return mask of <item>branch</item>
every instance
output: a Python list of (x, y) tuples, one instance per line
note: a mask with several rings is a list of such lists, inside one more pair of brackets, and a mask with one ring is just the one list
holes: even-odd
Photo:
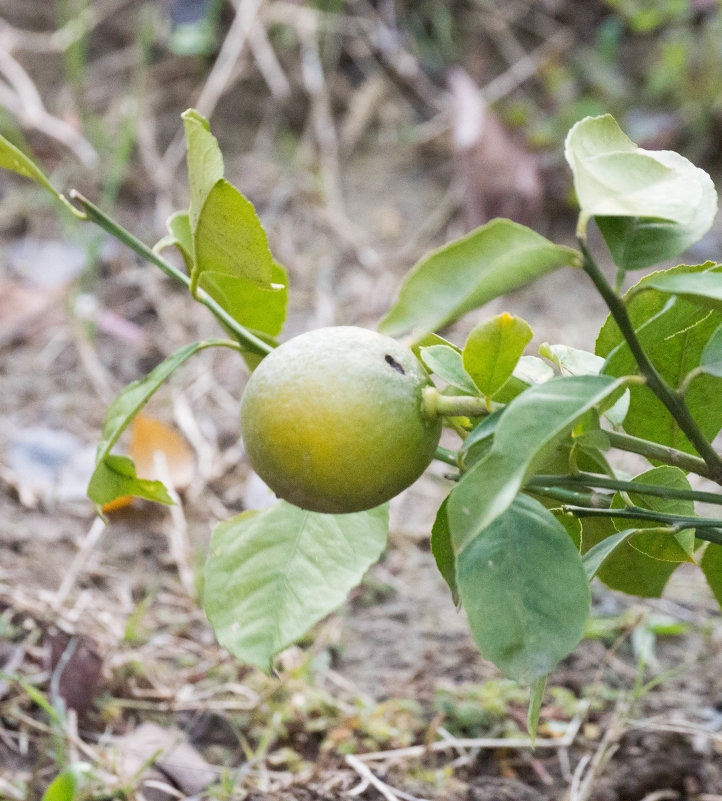
[(622, 299), (612, 288), (595, 262), (587, 246), (584, 236), (579, 236), (579, 242), (583, 257), (583, 268), (605, 301), (637, 364), (650, 389), (666, 407), (682, 431), (701, 456), (709, 469), (709, 477), (722, 485), (722, 461), (702, 432), (690, 412), (681, 395), (664, 380), (647, 356), (639, 341)]

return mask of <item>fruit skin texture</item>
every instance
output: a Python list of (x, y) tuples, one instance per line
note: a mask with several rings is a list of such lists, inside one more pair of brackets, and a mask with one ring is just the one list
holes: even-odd
[(348, 513), (373, 508), (398, 494), (420, 476), (433, 457), (441, 432), (441, 419), (427, 420), (422, 413), (422, 390), (432, 383), (414, 353), (391, 338), (363, 328), (346, 326), (316, 329), (289, 340), (263, 359), (248, 381), (241, 403), (241, 430), (248, 458), (253, 468), (278, 496), (306, 510), (331, 513)]

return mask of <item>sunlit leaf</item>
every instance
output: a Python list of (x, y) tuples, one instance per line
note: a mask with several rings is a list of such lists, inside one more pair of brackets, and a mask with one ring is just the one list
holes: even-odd
[(281, 332), (286, 315), (287, 295), (287, 277), (284, 268), (279, 264), (274, 262), (272, 267), (271, 284), (260, 286), (254, 282), (242, 277), (216, 272), (203, 272), (200, 277), (199, 285), (212, 297), (238, 322), (257, 333), (263, 333), (273, 337)]
[(200, 113), (193, 109), (188, 109), (181, 116), (184, 122), (190, 195), (189, 221), (191, 230), (195, 231), (202, 208), (210, 191), (223, 176), (224, 172), (223, 158), (216, 139), (211, 133), (209, 123)]
[(128, 457), (112, 454), (108, 454), (98, 462), (88, 485), (87, 493), (90, 500), (107, 511), (117, 508), (115, 502), (122, 498), (137, 497), (165, 504), (174, 504), (164, 485), (159, 481), (142, 479), (138, 477), (133, 461)]
[(504, 313), (474, 327), (467, 338), (462, 355), (464, 368), (484, 395), (491, 396), (504, 385), (511, 376), (525, 347), (532, 338), (533, 333), (526, 320)]
[(462, 605), (466, 612), (474, 638), (483, 656), (493, 662), (507, 677), (526, 682), (532, 682), (549, 673), (559, 661), (575, 648), (582, 636), (590, 602), (589, 587), (580, 556), (563, 527), (542, 505), (527, 496), (519, 495), (508, 508), (487, 527), (481, 529), (457, 557), (457, 581)]
[(522, 286), (560, 267), (580, 265), (580, 253), (570, 248), (556, 245), (530, 229), (506, 219), (495, 219), (465, 236), (433, 252), (420, 261), (408, 274), (402, 286), (397, 300), (380, 324), (379, 330), (391, 336), (398, 336), (410, 332), (413, 341), (419, 341), (427, 334), (446, 325), (490, 300)]
[(319, 620), (341, 604), (350, 590), (360, 581), (364, 573), (379, 557), (385, 546), (388, 526), (388, 510), (386, 505), (364, 512), (336, 515), (308, 512), (282, 501), (259, 512), (247, 512), (217, 526), (213, 533), (205, 574), (205, 609), (220, 643), (241, 660), (268, 670), (272, 656), (291, 644)]
[(625, 269), (638, 269), (675, 256), (700, 239), (710, 228), (717, 209), (717, 195), (709, 175), (678, 154), (670, 151), (651, 151), (639, 148), (624, 134), (610, 115), (584, 118), (571, 129), (566, 139), (565, 154), (574, 175), (574, 183), (583, 218), (595, 217), (616, 263)]
[(207, 273), (215, 273), (238, 277), (260, 285), (270, 285), (273, 269), (273, 259), (268, 244), (267, 237), (252, 205), (236, 188), (224, 179), (220, 179), (213, 186), (207, 195), (193, 230), (195, 245), (195, 264), (194, 271), (198, 276), (199, 285), (203, 287), (203, 276)]
[(189, 216), (187, 212), (183, 212), (177, 211), (168, 218), (166, 222), (166, 226), (168, 230), (168, 235), (160, 240), (153, 248), (156, 253), (167, 247), (176, 247), (179, 251), (183, 258), (188, 274), (192, 272), (194, 260), (193, 255), (193, 242)]
[(464, 369), (462, 357), (458, 350), (445, 345), (433, 345), (420, 348), (420, 357), (428, 369), (446, 383), (459, 389), (471, 395), (478, 395), (478, 389)]

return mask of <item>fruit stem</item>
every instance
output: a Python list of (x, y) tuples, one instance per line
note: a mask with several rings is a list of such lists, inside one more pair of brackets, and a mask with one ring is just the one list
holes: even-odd
[(425, 387), (422, 394), (422, 412), (430, 420), (440, 416), (447, 417), (479, 417), (487, 415), (489, 411), (485, 399), (480, 397), (461, 395), (443, 395), (434, 387)]

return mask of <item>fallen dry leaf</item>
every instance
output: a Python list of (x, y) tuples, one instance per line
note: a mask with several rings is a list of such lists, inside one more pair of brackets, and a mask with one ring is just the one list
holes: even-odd
[(176, 728), (164, 728), (152, 722), (145, 722), (116, 742), (118, 773), (122, 780), (130, 781), (150, 762), (167, 779), (186, 795), (192, 796), (200, 793), (217, 778), (213, 768), (187, 740), (184, 732)]
[[(186, 489), (191, 483), (195, 475), (195, 458), (182, 436), (161, 421), (139, 413), (133, 420), (131, 431), (131, 439), (129, 453), (135, 464), (138, 476), (147, 479), (160, 480), (164, 477), (169, 477), (175, 489)], [(159, 471), (157, 461), (159, 457), (165, 459), (167, 472)]]

